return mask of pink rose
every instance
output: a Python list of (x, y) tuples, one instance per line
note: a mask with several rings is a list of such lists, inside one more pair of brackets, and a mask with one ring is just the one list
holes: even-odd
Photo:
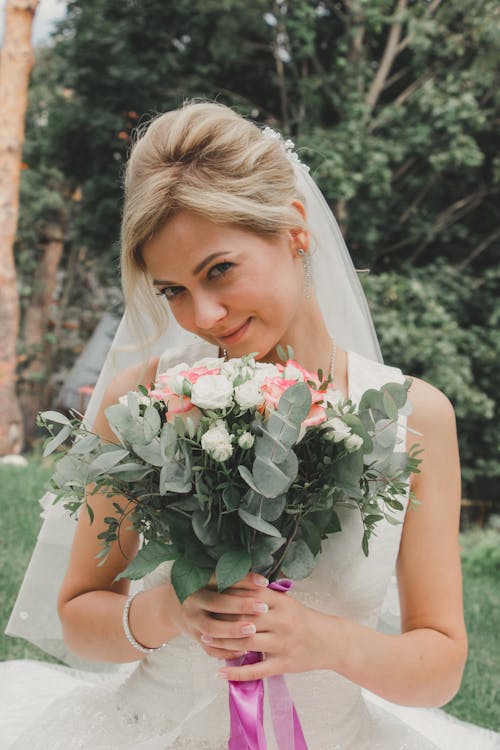
[(185, 378), (192, 384), (196, 383), (198, 379), (202, 376), (207, 375), (217, 375), (221, 372), (219, 367), (210, 369), (204, 366), (201, 366), (186, 370), (177, 373)]
[(167, 408), (166, 421), (173, 422), (176, 416), (189, 416), (193, 421), (195, 425), (199, 424), (202, 414), (200, 410), (194, 405), (188, 397), (169, 392), (166, 388), (157, 388), (149, 392), (150, 397), (160, 401), (164, 402)]

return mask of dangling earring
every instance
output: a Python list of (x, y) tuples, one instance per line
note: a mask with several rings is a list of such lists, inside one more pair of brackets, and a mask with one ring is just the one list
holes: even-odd
[(299, 248), (297, 252), (301, 256), (303, 260), (304, 276), (304, 292), (306, 299), (310, 299), (312, 294), (312, 282), (311, 263), (309, 255), (303, 248)]

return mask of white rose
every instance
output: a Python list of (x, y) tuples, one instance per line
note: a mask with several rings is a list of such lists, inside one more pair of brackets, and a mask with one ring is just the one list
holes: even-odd
[(351, 435), (351, 430), (339, 417), (334, 417), (323, 423), (322, 427), (324, 427), (326, 431), (325, 437), (334, 442), (339, 442), (345, 439)]
[[(192, 366), (197, 368), (202, 367), (209, 369), (215, 369), (220, 368), (225, 361), (224, 357), (206, 357), (196, 361), (196, 363)], [(186, 367), (185, 369), (191, 369)]]
[(298, 368), (293, 365), (289, 364), (285, 368), (283, 375), (285, 379), (290, 380), (295, 380), (299, 382), (303, 382), (305, 380), (304, 375)]
[(254, 367), (253, 363), (244, 363), (239, 359), (231, 359), (221, 365), (221, 373), (225, 375), (232, 383), (238, 378), (245, 380), (252, 378), (254, 373)]
[(232, 384), (225, 375), (202, 375), (192, 387), (191, 396), (191, 402), (195, 405), (203, 409), (220, 409), (225, 408), (231, 405), (233, 400), (233, 389)]
[[(150, 405), (151, 399), (143, 394), (139, 393), (133, 392), (137, 401), (138, 405)], [(121, 404), (128, 406), (128, 395), (123, 395), (119, 397), (118, 402)]]
[(243, 449), (247, 449), (251, 448), (254, 444), (255, 440), (255, 436), (251, 433), (247, 431), (243, 432), (238, 439), (238, 445)]
[(181, 396), (183, 393), (183, 386), (185, 377), (178, 373), (189, 371), (190, 367), (189, 365), (183, 362), (166, 370), (166, 371), (158, 376), (157, 382), (158, 388), (167, 387), (171, 392)]
[(201, 447), (215, 460), (221, 462), (225, 461), (232, 455), (233, 451), (231, 443), (231, 436), (227, 430), (223, 422), (220, 420), (204, 434), (201, 439)]
[(258, 386), (262, 385), (266, 378), (273, 378), (280, 375), (279, 371), (275, 365), (271, 363), (264, 363), (256, 362), (255, 368), (254, 379)]
[(363, 444), (363, 440), (358, 434), (352, 434), (345, 439), (345, 447), (349, 452), (353, 452), (359, 449)]
[(234, 398), (240, 407), (245, 410), (249, 409), (261, 404), (264, 399), (264, 397), (259, 387), (254, 381), (248, 380), (235, 388)]

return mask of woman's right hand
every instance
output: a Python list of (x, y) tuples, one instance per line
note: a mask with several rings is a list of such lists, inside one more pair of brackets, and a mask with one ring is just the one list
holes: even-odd
[[(219, 659), (232, 659), (245, 654), (244, 641), (255, 632), (257, 618), (265, 614), (268, 606), (259, 594), (267, 588), (267, 579), (255, 573), (250, 573), (225, 592), (221, 593), (217, 591), (216, 579), (213, 575), (208, 584), (191, 595), (181, 604), (172, 587), (173, 606), (169, 613), (170, 619), (180, 632), (184, 632), (200, 644), (207, 654)], [(204, 640), (211, 638), (221, 638), (242, 639), (242, 648), (239, 652), (215, 647)], [(243, 628), (249, 629), (245, 634)]]

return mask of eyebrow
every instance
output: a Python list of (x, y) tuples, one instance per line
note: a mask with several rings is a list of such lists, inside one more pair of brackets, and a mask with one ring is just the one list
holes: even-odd
[[(212, 260), (224, 254), (221, 252), (216, 252), (209, 255), (200, 262), (193, 270), (192, 275), (198, 275)], [(170, 285), (175, 286), (175, 282), (164, 280), (153, 279), (153, 285)]]

